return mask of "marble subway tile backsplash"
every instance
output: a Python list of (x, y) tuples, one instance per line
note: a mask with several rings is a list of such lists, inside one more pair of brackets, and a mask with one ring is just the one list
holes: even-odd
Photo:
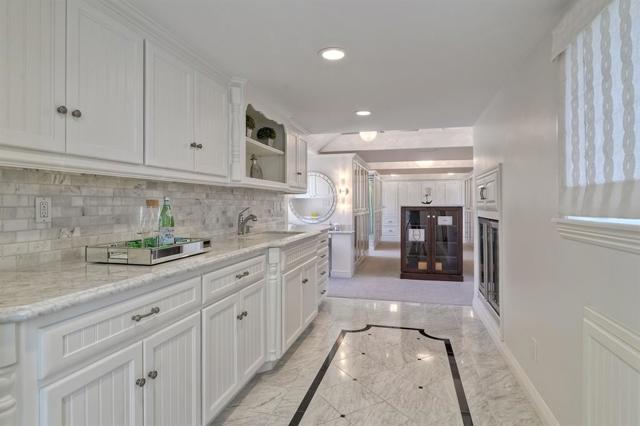
[[(167, 195), (171, 200), (176, 223), (176, 234), (180, 236), (210, 236), (219, 238), (235, 234), (237, 215), (243, 207), (251, 207), (251, 213), (257, 215), (259, 220), (254, 225), (256, 231), (283, 227), (286, 223), (285, 195), (269, 191), (154, 181), (20, 169), (0, 168), (0, 270), (7, 270), (62, 260), (83, 258), (85, 245), (104, 243), (135, 238), (135, 218), (139, 207), (144, 205), (146, 199), (160, 199)], [(35, 197), (50, 197), (52, 201), (51, 212), (51, 223), (42, 224), (35, 221)]]

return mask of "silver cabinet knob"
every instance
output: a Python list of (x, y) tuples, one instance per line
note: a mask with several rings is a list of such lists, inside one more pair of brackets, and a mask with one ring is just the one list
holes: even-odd
[(62, 105), (57, 107), (56, 111), (61, 114), (67, 114), (68, 110), (66, 106)]
[(203, 149), (203, 144), (196, 144), (196, 148), (199, 149)]
[(302, 283), (305, 284), (308, 282), (308, 278), (307, 280), (306, 278), (302, 280)]
[(190, 145), (190, 147), (195, 149), (196, 147), (197, 149), (197, 144), (194, 142), (193, 141)]
[(72, 111), (71, 115), (76, 118), (80, 118), (82, 115), (81, 111), (77, 109), (73, 111)]
[(148, 372), (148, 377), (152, 379), (156, 379), (158, 375), (158, 372), (155, 370)]
[(140, 378), (136, 380), (135, 384), (140, 387), (143, 387), (146, 383), (146, 379), (144, 378)]

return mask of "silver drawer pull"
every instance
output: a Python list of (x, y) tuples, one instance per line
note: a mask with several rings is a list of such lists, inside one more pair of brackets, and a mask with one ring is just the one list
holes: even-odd
[(323, 295), (328, 291), (326, 290), (322, 290), (321, 293)]
[(158, 375), (158, 372), (155, 370), (148, 372), (148, 377), (152, 379), (156, 379)]
[(132, 320), (138, 322), (145, 318), (155, 314), (157, 314), (161, 311), (159, 307), (152, 307), (149, 313), (145, 314), (137, 314), (133, 316), (132, 315)]
[(240, 320), (241, 320), (245, 317), (248, 316), (248, 312), (247, 311), (243, 311), (243, 312), (237, 315), (237, 319)]
[(319, 257), (324, 258), (328, 255), (324, 254)]
[(305, 279), (302, 280), (302, 283), (305, 284), (309, 281), (309, 280), (305, 278)]
[(322, 271), (320, 274), (321, 276), (326, 274), (326, 271)]
[(327, 242), (327, 240), (325, 239), (323, 240), (321, 240), (320, 243), (322, 244)]
[(243, 273), (235, 275), (236, 279), (241, 279), (249, 275), (251, 273), (248, 271), (244, 271)]
[(138, 378), (135, 383), (137, 386), (142, 387), (146, 384), (146, 379), (144, 378)]

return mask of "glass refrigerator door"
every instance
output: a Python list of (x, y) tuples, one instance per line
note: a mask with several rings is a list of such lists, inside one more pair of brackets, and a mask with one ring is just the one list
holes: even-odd
[(428, 242), (430, 238), (428, 224), (428, 212), (424, 209), (419, 209), (411, 210), (407, 209), (404, 214), (403, 221), (403, 232), (405, 232), (405, 239), (404, 256), (403, 260), (404, 264), (404, 271), (409, 272), (431, 272), (429, 263)]
[(453, 211), (445, 209), (434, 209), (435, 215), (433, 220), (435, 221), (435, 236), (434, 273), (457, 274), (461, 272), (461, 260), (459, 254), (458, 236), (461, 231), (461, 224), (459, 220), (459, 216)]

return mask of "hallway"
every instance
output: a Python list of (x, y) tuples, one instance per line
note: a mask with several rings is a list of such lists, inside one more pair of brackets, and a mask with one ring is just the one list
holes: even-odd
[(473, 298), (473, 247), (469, 245), (464, 245), (463, 260), (464, 282), (458, 282), (409, 280), (400, 279), (400, 243), (386, 242), (381, 242), (376, 250), (370, 249), (369, 255), (359, 267), (354, 277), (349, 279), (331, 278), (327, 287), (329, 296), (336, 297), (408, 302), (450, 305), (459, 305), (470, 306)]

